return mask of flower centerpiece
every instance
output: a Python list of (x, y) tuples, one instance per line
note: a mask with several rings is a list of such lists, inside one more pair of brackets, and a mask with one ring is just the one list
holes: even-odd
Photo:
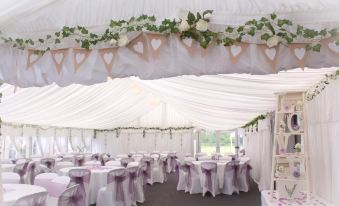
[(301, 145), (302, 144), (299, 143), (295, 144), (294, 148), (297, 153), (300, 153), (301, 151)]

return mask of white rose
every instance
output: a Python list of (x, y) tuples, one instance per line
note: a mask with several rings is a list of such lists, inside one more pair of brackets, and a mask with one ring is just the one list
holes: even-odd
[(269, 38), (266, 43), (269, 48), (271, 48), (278, 45), (280, 41), (280, 38), (277, 36), (273, 36)]
[(207, 13), (204, 15), (204, 19), (209, 19), (213, 16), (212, 15), (211, 13)]
[(125, 35), (123, 35), (119, 37), (118, 42), (118, 46), (121, 47), (126, 46), (129, 41), (128, 37)]
[(109, 45), (116, 45), (117, 41), (115, 39), (111, 39), (109, 43), (111, 44)]
[(178, 29), (182, 32), (183, 31), (187, 31), (190, 27), (190, 26), (186, 20), (184, 20), (179, 24)]
[(177, 23), (181, 22), (181, 19), (177, 17), (175, 19), (176, 24)]
[(202, 19), (200, 19), (196, 24), (196, 29), (203, 32), (207, 30), (208, 26), (208, 22)]

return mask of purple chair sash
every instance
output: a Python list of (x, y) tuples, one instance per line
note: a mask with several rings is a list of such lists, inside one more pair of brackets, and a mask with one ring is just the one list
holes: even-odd
[(91, 160), (95, 160), (98, 161), (99, 159), (99, 154), (95, 153), (97, 154), (93, 154), (91, 157)]
[(136, 167), (130, 167), (132, 168), (128, 168), (129, 180), (129, 192), (131, 196), (131, 200), (133, 201), (137, 201), (137, 185), (136, 180), (138, 177), (138, 168)]
[(36, 163), (34, 162), (30, 162), (32, 163), (29, 163), (27, 171), (29, 173), (30, 183), (31, 184), (33, 185), (34, 184), (34, 180), (36, 175), (35, 171), (36, 173)]
[(115, 183), (116, 191), (116, 201), (120, 201), (124, 202), (125, 200), (125, 196), (123, 188), (123, 183), (126, 179), (127, 178), (127, 174), (125, 169), (121, 169), (117, 170), (114, 170), (109, 172), (107, 176), (107, 183), (110, 184), (114, 182)]
[(177, 156), (174, 154), (170, 153), (169, 155), (168, 153), (168, 157), (170, 161), (171, 167), (171, 172), (174, 171), (176, 171), (176, 165), (177, 161), (176, 163)]
[(161, 159), (162, 166), (162, 170), (164, 179), (164, 181), (167, 181), (167, 175), (168, 161), (167, 163), (168, 159), (169, 158), (165, 158)]
[(77, 191), (79, 187), (79, 185), (75, 185), (73, 186), (68, 188), (64, 191), (63, 192), (58, 199), (58, 206), (82, 206), (81, 204), (81, 200), (77, 195)]
[(85, 183), (89, 184), (90, 180), (91, 174), (90, 170), (86, 169), (73, 169), (69, 171), (70, 182), (68, 187), (75, 185), (79, 185), (74, 198), (78, 199), (76, 200), (80, 202), (81, 202), (82, 206), (86, 204), (86, 194)]
[(126, 158), (124, 158), (120, 160), (122, 166), (126, 168), (127, 167), (129, 163), (134, 161), (134, 159), (130, 157)]
[(205, 174), (205, 182), (204, 184), (207, 189), (211, 192), (213, 191), (212, 176), (213, 173), (216, 173), (217, 169), (217, 164), (212, 162), (203, 162), (201, 165), (201, 169), (203, 174)]
[(74, 162), (76, 166), (83, 166), (85, 158), (83, 157), (85, 156), (75, 156), (74, 158)]
[(238, 187), (238, 176), (239, 164), (238, 164), (234, 161), (231, 162), (226, 164), (225, 168), (225, 172), (229, 171), (233, 171), (233, 181), (232, 179), (233, 185), (234, 187)]
[(51, 158), (45, 158), (40, 160), (41, 164), (45, 165), (48, 169), (53, 169), (55, 164), (55, 160)]
[(191, 170), (192, 170), (194, 166), (191, 162), (187, 162), (185, 163), (181, 166), (181, 169), (188, 174), (186, 179), (185, 180), (187, 187), (190, 188), (192, 184), (192, 177)]
[(15, 166), (13, 170), (15, 173), (19, 174), (20, 178), (20, 184), (24, 184), (24, 175), (26, 174), (29, 162), (25, 162), (25, 163), (18, 165)]

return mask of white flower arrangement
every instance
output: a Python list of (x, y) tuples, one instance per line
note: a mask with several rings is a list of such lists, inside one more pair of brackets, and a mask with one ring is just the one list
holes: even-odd
[(186, 31), (189, 30), (190, 26), (186, 20), (182, 20), (179, 25), (178, 28), (180, 32)]
[(312, 87), (306, 92), (306, 98), (309, 102), (311, 100), (323, 91), (326, 87), (326, 86), (330, 84), (330, 82), (337, 79), (339, 75), (339, 70), (338, 70), (334, 73), (329, 75), (325, 75), (325, 78), (323, 80), (319, 81)]
[(267, 41), (266, 43), (269, 48), (271, 48), (277, 46), (280, 42), (281, 40), (279, 39), (281, 38), (275, 35), (271, 37), (267, 40)]
[(301, 152), (302, 145), (300, 143), (296, 143), (298, 144), (295, 144), (294, 148), (296, 151), (297, 152)]
[(208, 27), (208, 22), (202, 19), (199, 19), (197, 23), (196, 24), (196, 29), (199, 31), (203, 32), (207, 31)]

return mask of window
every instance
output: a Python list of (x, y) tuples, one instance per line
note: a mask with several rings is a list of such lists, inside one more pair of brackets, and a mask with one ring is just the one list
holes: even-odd
[(228, 154), (230, 153), (234, 154), (235, 152), (235, 132), (221, 132), (219, 133), (220, 139), (220, 153), (224, 155), (224, 154)]
[(200, 132), (199, 138), (200, 142), (200, 151), (209, 155), (216, 152), (216, 133), (214, 132), (210, 132), (206, 131), (208, 132)]

